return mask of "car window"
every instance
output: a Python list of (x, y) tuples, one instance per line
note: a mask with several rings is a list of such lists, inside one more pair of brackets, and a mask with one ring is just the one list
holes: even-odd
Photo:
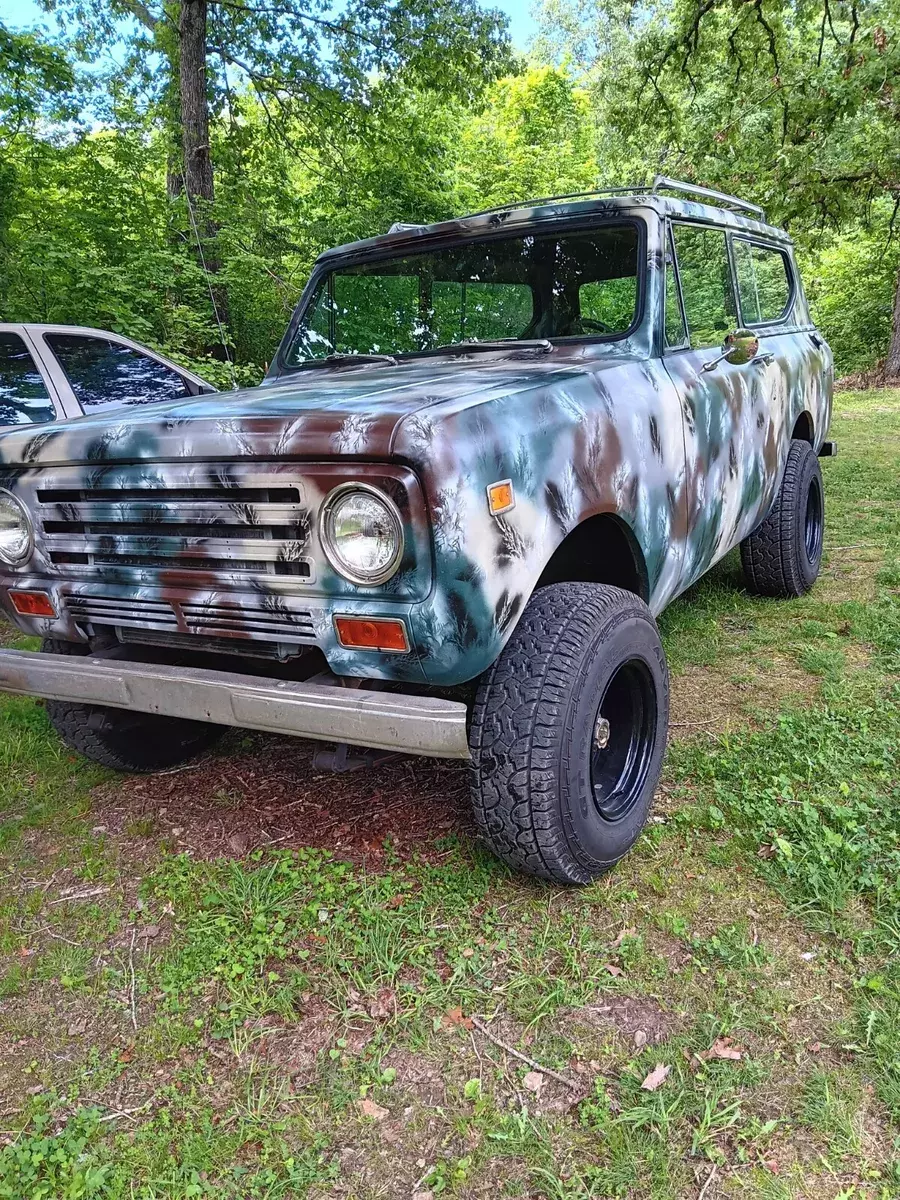
[(462, 342), (581, 337), (595, 339), (625, 336), (634, 323), (638, 308), (640, 274), (643, 268), (639, 253), (640, 235), (637, 225), (608, 222), (589, 232), (525, 234), (477, 239), (436, 249), (338, 266), (323, 278), (301, 317), (285, 362), (293, 367), (336, 353), (411, 353)]
[(679, 348), (687, 345), (687, 336), (681, 302), (675, 265), (671, 229), (667, 241), (667, 249), (665, 279), (665, 341), (668, 348)]
[(513, 283), (449, 282), (435, 281), (432, 286), (432, 310), (431, 323), (438, 345), (468, 340), (480, 341), (515, 335), (527, 329), (533, 318), (533, 293), (529, 285)]
[(637, 291), (637, 276), (626, 276), (621, 278), (592, 281), (584, 284), (579, 288), (579, 323), (585, 331), (611, 332), (626, 329), (631, 323), (636, 309)]
[(697, 348), (721, 345), (726, 335), (734, 330), (738, 324), (725, 231), (675, 223), (673, 231), (685, 314), (691, 348)]
[(86, 335), (47, 333), (44, 338), (59, 362), (80, 405), (86, 411), (110, 405), (137, 405), (176, 399), (191, 395), (184, 378), (171, 368), (129, 347), (109, 339)]
[(32, 356), (21, 337), (11, 332), (0, 332), (0, 426), (47, 422), (55, 420), (56, 412), (41, 375)]
[(786, 256), (782, 251), (736, 238), (733, 243), (742, 319), (746, 325), (778, 321), (784, 317), (790, 298), (790, 278)]

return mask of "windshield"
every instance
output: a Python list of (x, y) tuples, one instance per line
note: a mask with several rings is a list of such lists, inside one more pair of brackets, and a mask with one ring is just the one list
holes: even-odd
[(287, 365), (300, 365), (336, 354), (409, 354), (465, 342), (567, 338), (622, 337), (635, 323), (638, 295), (638, 227), (634, 224), (610, 224), (585, 232), (482, 239), (437, 250), (345, 266), (325, 274), (304, 313), (287, 355)]

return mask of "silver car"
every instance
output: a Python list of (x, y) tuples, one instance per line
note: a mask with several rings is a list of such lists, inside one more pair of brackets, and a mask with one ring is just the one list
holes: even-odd
[(139, 405), (212, 393), (217, 389), (198, 376), (149, 349), (121, 335), (93, 328), (65, 325), (26, 323), (0, 323), (0, 428), (28, 424), (41, 424), (78, 416), (109, 406)]

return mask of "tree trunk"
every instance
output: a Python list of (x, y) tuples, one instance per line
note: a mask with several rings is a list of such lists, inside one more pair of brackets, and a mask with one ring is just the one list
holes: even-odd
[[(220, 262), (215, 242), (217, 230), (210, 211), (214, 196), (214, 178), (210, 147), (210, 129), (207, 70), (207, 0), (181, 0), (179, 24), (179, 54), (180, 122), (183, 158), (184, 191), (192, 213), (192, 234), (201, 244), (198, 248), (207, 273), (217, 322), (223, 328), (228, 322), (227, 296), (223, 285), (212, 278), (219, 271)], [(223, 360), (230, 357), (224, 345), (210, 346), (210, 353)]]
[(900, 271), (895, 282), (891, 341), (885, 365), (885, 374), (887, 378), (900, 378)]
[(182, 0), (179, 26), (180, 34), (180, 76), (181, 122), (185, 185), (189, 197), (207, 205), (213, 201), (214, 195), (213, 171), (210, 153), (206, 58), (207, 16), (207, 0)]

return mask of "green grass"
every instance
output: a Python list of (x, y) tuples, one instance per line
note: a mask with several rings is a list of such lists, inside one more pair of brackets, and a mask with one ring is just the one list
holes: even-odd
[[(53, 739), (39, 705), (10, 698), (0, 704), (0, 1198), (63, 1200), (274, 1200), (432, 1196), (661, 1199), (726, 1197), (886, 1199), (900, 1195), (900, 471), (900, 393), (842, 394), (834, 427), (842, 454), (824, 465), (828, 502), (828, 558), (812, 595), (783, 605), (746, 596), (732, 555), (666, 613), (661, 625), (675, 676), (674, 739), (655, 816), (634, 852), (610, 875), (582, 891), (552, 890), (513, 876), (466, 838), (449, 837), (416, 853), (387, 850), (376, 871), (318, 849), (258, 851), (243, 859), (191, 857), (166, 831), (192, 776), (174, 775), (167, 822), (142, 811), (115, 833), (97, 827), (98, 796), (135, 786), (72, 758)], [(655, 1092), (640, 1086), (660, 1063), (669, 1071)], [(378, 786), (377, 774), (357, 777), (362, 790)]]

